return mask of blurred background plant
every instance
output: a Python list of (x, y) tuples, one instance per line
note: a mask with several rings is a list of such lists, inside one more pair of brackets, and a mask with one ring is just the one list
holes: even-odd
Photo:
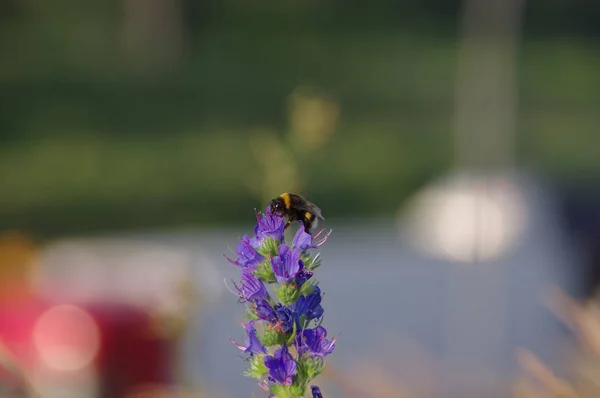
[(282, 137), (274, 130), (266, 130), (255, 132), (251, 139), (250, 145), (257, 167), (257, 171), (252, 179), (248, 180), (248, 188), (261, 203), (268, 203), (273, 196), (273, 192), (304, 192), (310, 186), (302, 172), (314, 162), (320, 160), (324, 153), (323, 148), (331, 138), (333, 134), (340, 115), (340, 109), (339, 104), (314, 88), (301, 86), (295, 89), (287, 98), (287, 108), (288, 124), (286, 134)]
[[(578, 303), (592, 298), (600, 280), (600, 159), (598, 152), (600, 117), (600, 3), (583, 0), (476, 1), (454, 0), (344, 2), (340, 0), (237, 1), (231, 0), (97, 0), (75, 1), (3, 0), (0, 5), (0, 234), (7, 237), (0, 253), (0, 337), (36, 390), (49, 397), (114, 397), (129, 394), (172, 394), (176, 385), (199, 394), (222, 397), (248, 394), (252, 384), (233, 384), (228, 375), (244, 372), (225, 337), (233, 335), (239, 310), (225, 295), (222, 279), (234, 277), (220, 255), (255, 222), (247, 208), (263, 208), (269, 199), (285, 191), (298, 191), (319, 205), (335, 236), (323, 251), (327, 266), (321, 270), (331, 329), (344, 330), (343, 343), (353, 351), (340, 350), (324, 377), (323, 396), (500, 397), (530, 393), (529, 381), (511, 382), (525, 371), (566, 394), (586, 394), (577, 375), (573, 337), (544, 306), (539, 295), (554, 284), (565, 290), (575, 314), (592, 314)], [(61, 326), (81, 323), (89, 327), (82, 341)], [(575, 331), (593, 324), (588, 315), (569, 322)], [(354, 313), (363, 313), (364, 321), (356, 325)], [(596, 369), (586, 353), (581, 361)], [(360, 367), (356, 357), (372, 365)]]
[[(405, 2), (343, 7), (336, 1), (238, 4), (234, 1), (154, 1), (150, 4), (139, 0), (91, 1), (85, 6), (69, 0), (55, 6), (41, 1), (3, 1), (0, 51), (5, 54), (0, 71), (2, 113), (0, 117), (1, 227), (22, 227), (49, 236), (117, 229), (232, 222), (244, 217), (239, 208), (256, 203), (284, 187), (303, 188), (333, 216), (356, 215), (389, 216), (414, 189), (452, 165), (453, 150), (451, 130), (456, 86), (455, 72), (461, 49), (458, 41), (464, 6), (460, 1), (429, 1), (418, 7)], [(597, 5), (581, 1), (527, 1), (515, 25), (519, 39), (515, 61), (519, 98), (515, 155), (521, 164), (573, 184), (579, 176), (590, 176), (600, 168), (595, 149), (598, 93)], [(239, 170), (255, 170), (261, 184), (249, 184), (251, 177)], [(273, 154), (257, 156), (255, 147), (268, 144)]]
[(597, 296), (584, 302), (573, 299), (559, 289), (553, 289), (547, 297), (548, 304), (551, 309), (576, 335), (578, 339), (578, 344), (573, 346), (567, 353), (569, 366), (558, 374), (531, 351), (525, 349), (518, 351), (518, 361), (523, 370), (523, 374), (515, 383), (514, 389), (516, 398), (533, 398), (550, 396), (557, 397), (582, 398), (595, 397), (600, 394), (600, 311), (598, 305)]

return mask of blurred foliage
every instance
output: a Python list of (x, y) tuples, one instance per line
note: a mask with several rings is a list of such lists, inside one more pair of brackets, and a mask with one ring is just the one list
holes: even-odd
[(517, 360), (523, 371), (514, 382), (513, 390), (515, 398), (540, 398), (544, 397), (589, 398), (600, 396), (600, 307), (598, 303), (598, 291), (592, 299), (585, 302), (580, 302), (567, 295), (556, 287), (550, 293), (547, 298), (547, 305), (553, 312), (577, 336), (577, 344), (568, 344), (565, 357), (568, 364), (567, 369), (557, 373), (532, 352), (526, 349), (521, 349), (517, 354)]
[[(173, 5), (172, 17), (166, 25), (153, 23), (143, 0), (45, 2), (36, 0), (4, 0), (0, 8), (0, 110), (0, 228), (19, 228), (45, 235), (92, 232), (96, 230), (243, 221), (252, 222), (251, 206), (260, 207), (285, 176), (324, 209), (326, 217), (354, 214), (390, 215), (408, 194), (431, 177), (452, 165), (451, 137), (456, 53), (456, 33), (461, 2), (444, 0), (354, 2), (304, 0), (239, 2), (231, 0), (153, 2)], [(600, 122), (600, 55), (598, 44), (600, 8), (595, 1), (526, 1), (524, 36), (519, 59), (520, 109), (520, 163), (561, 178), (579, 177), (599, 171), (600, 162), (594, 142)], [(307, 107), (301, 117), (322, 117), (324, 135), (310, 152), (297, 136), (298, 117), (288, 108), (301, 87), (316, 87), (328, 101), (316, 114)], [(287, 171), (264, 176), (270, 163), (256, 154), (256, 143), (266, 140), (293, 158)], [(135, 37), (136, 56), (131, 56), (130, 36)]]

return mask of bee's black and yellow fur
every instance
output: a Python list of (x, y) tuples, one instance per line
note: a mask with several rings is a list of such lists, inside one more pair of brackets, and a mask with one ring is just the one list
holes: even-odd
[(319, 218), (324, 220), (320, 208), (305, 199), (300, 195), (289, 193), (284, 193), (279, 196), (271, 200), (270, 204), (272, 212), (287, 217), (287, 222), (285, 228), (289, 227), (291, 222), (299, 220), (303, 223), (305, 230), (308, 233), (317, 226)]

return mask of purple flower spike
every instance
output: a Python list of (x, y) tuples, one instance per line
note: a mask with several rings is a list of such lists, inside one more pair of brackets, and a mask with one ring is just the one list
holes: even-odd
[(300, 259), (300, 251), (297, 249), (290, 249), (288, 245), (282, 243), (278, 248), (278, 256), (274, 256), (271, 260), (272, 264), (272, 268), (278, 283), (287, 282), (292, 280), (304, 266)]
[(258, 253), (256, 251), (252, 245), (251, 240), (247, 235), (244, 235), (240, 241), (237, 247), (236, 251), (238, 255), (238, 258), (235, 262), (226, 256), (225, 256), (232, 264), (237, 265), (241, 267), (252, 267), (263, 260), (263, 257)]
[(241, 276), (242, 282), (241, 288), (234, 284), (236, 289), (240, 294), (240, 298), (241, 297), (247, 301), (251, 302), (259, 300), (268, 300), (269, 296), (263, 283), (259, 279), (255, 277), (251, 269), (247, 268), (243, 268)]
[[(246, 302), (247, 325), (242, 324), (246, 332), (245, 340), (242, 345), (230, 339), (245, 355), (249, 365), (245, 374), (258, 381), (259, 386), (269, 398), (295, 395), (310, 389), (313, 398), (324, 398), (319, 387), (310, 384), (324, 369), (326, 357), (335, 350), (336, 338), (327, 339), (327, 330), (320, 326), (324, 314), (321, 290), (313, 279), (313, 272), (322, 264), (318, 254), (312, 255), (307, 252), (325, 243), (331, 231), (322, 230), (314, 235), (306, 231), (302, 222), (291, 243), (284, 235), (286, 220), (282, 215), (274, 214), (269, 204), (263, 213), (255, 210), (257, 221), (253, 235), (242, 237), (236, 249), (237, 257), (235, 261), (226, 258), (241, 270), (240, 282), (234, 283), (234, 289), (227, 288), (238, 296), (238, 302)], [(264, 333), (259, 335), (254, 325), (260, 325)], [(268, 286), (274, 286), (271, 294)], [(285, 205), (285, 194), (281, 197)]]
[(252, 245), (256, 248), (258, 248), (266, 238), (271, 238), (281, 242), (283, 237), (285, 225), (284, 217), (271, 213), (269, 206), (264, 214), (256, 213), (257, 223), (254, 230), (256, 236), (252, 238)]
[(313, 245), (312, 239), (313, 239), (311, 235), (305, 231), (304, 227), (302, 222), (300, 222), (300, 227), (293, 240), (292, 244), (294, 248), (299, 250), (302, 252), (312, 248), (316, 248), (318, 246)]
[(265, 356), (264, 362), (269, 371), (269, 376), (276, 382), (287, 385), (291, 385), (293, 376), (296, 374), (296, 363), (292, 355), (288, 351), (286, 344), (283, 344), (281, 349), (276, 350), (273, 356)]
[(255, 354), (266, 353), (267, 351), (266, 349), (258, 339), (257, 336), (257, 332), (254, 326), (254, 321), (250, 321), (249, 323), (243, 326), (247, 333), (248, 337), (245, 345), (240, 344), (231, 339), (229, 340), (241, 350), (246, 353)]
[(321, 392), (319, 387), (315, 385), (313, 385), (311, 386), (312, 398), (323, 398), (323, 396)]
[(308, 353), (314, 357), (320, 357), (322, 358), (332, 353), (335, 347), (335, 339), (329, 340), (326, 339), (327, 333), (325, 327), (319, 326), (313, 330), (311, 329), (307, 329), (303, 331), (302, 335), (298, 335), (300, 342), (298, 345), (298, 350), (301, 355)]

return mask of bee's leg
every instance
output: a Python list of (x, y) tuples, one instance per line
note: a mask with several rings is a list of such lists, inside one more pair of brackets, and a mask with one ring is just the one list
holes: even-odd
[(309, 220), (305, 220), (307, 219), (303, 220), (303, 224), (304, 226), (305, 232), (310, 234), (310, 230), (312, 226), (312, 222)]
[(305, 231), (305, 232), (310, 234), (310, 230), (315, 226), (315, 217), (312, 213), (308, 212), (305, 212), (304, 217), (303, 215), (302, 221)]
[(289, 221), (287, 221), (284, 228), (284, 231), (288, 230), (287, 229), (291, 224), (291, 222)]

